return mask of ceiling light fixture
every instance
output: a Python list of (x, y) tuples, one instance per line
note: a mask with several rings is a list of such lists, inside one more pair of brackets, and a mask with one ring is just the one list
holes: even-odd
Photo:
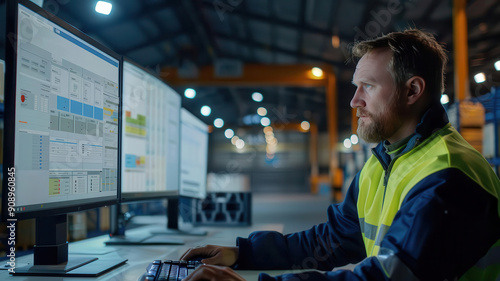
[(222, 128), (224, 125), (224, 120), (220, 118), (216, 118), (214, 121), (214, 126), (217, 128)]
[(258, 92), (254, 92), (252, 95), (252, 99), (256, 102), (262, 102), (263, 100), (263, 96), (262, 94)]
[(494, 64), (494, 68), (495, 66), (496, 71), (500, 71), (500, 60), (496, 61)]
[(224, 133), (225, 137), (229, 139), (233, 137), (234, 135), (234, 131), (231, 129), (226, 129)]
[(231, 143), (234, 145), (236, 145), (236, 143), (240, 138), (239, 137), (235, 135), (235, 137), (234, 135), (231, 139)]
[(350, 140), (353, 145), (357, 144), (359, 141), (359, 139), (357, 135), (356, 134), (352, 134), (354, 135), (351, 135)]
[(305, 131), (308, 131), (310, 128), (310, 123), (308, 121), (304, 121), (300, 123), (301, 128)]
[(440, 100), (441, 104), (448, 104), (449, 102), (449, 96), (446, 94), (442, 94), (441, 98)]
[(96, 3), (95, 10), (97, 12), (105, 15), (109, 15), (112, 9), (112, 4), (108, 2), (104, 1), (99, 1)]
[(482, 83), (486, 81), (486, 77), (484, 73), (482, 72), (479, 73), (475, 75), (474, 74), (474, 79), (476, 83)]
[(245, 143), (242, 139), (238, 139), (235, 144), (235, 146), (239, 149), (243, 149), (245, 145)]
[(209, 106), (205, 105), (203, 106), (202, 106), (200, 111), (203, 116), (209, 116), (211, 113), (211, 108)]
[(184, 94), (186, 98), (192, 99), (196, 96), (196, 92), (195, 90), (191, 88), (187, 88), (186, 90), (185, 88)]
[(313, 76), (319, 78), (323, 77), (323, 70), (321, 68), (317, 67), (313, 67), (311, 71), (312, 71)]
[(270, 125), (271, 123), (270, 119), (267, 117), (263, 117), (260, 122), (262, 126), (264, 126), (265, 127)]
[(259, 107), (257, 110), (258, 115), (263, 116), (264, 116), (268, 113), (267, 112), (266, 108), (262, 107)]
[(349, 138), (346, 138), (343, 143), (344, 147), (348, 149), (352, 147), (352, 144)]

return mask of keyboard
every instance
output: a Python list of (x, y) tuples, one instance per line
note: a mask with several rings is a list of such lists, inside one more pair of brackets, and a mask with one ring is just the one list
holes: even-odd
[(147, 266), (146, 271), (137, 281), (179, 281), (185, 278), (193, 271), (199, 266), (203, 264), (198, 261), (177, 261), (167, 260), (163, 261), (159, 260), (155, 260)]

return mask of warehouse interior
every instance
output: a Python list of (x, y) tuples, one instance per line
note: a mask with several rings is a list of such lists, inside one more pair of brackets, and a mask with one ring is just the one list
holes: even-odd
[[(409, 28), (417, 28), (432, 33), (447, 51), (448, 59), (442, 103), (447, 111), (451, 122), (468, 142), (484, 156), (498, 175), (500, 170), (499, 138), (500, 64), (500, 0), (467, 1), (463, 0), (353, 0), (195, 0), (191, 1), (137, 0), (108, 1), (114, 5), (108, 16), (95, 11), (96, 1), (64, 0), (33, 0), (46, 11), (84, 33), (101, 44), (156, 75), (181, 96), (182, 106), (208, 126), (207, 191), (214, 194), (213, 201), (239, 204), (249, 215), (235, 221), (227, 217), (209, 227), (241, 227), (284, 224), (276, 229), (287, 233), (301, 230), (326, 220), (326, 210), (331, 203), (341, 203), (352, 180), (370, 156), (373, 145), (358, 139), (356, 135), (357, 119), (350, 102), (356, 89), (352, 82), (356, 65), (350, 57), (350, 48), (354, 42)], [(69, 214), (69, 241), (78, 241), (109, 234), (110, 229), (110, 208), (100, 208)], [(130, 219), (129, 228), (142, 227), (141, 215), (164, 215), (165, 201), (133, 202), (122, 208), (138, 220)], [(26, 255), (33, 253), (35, 221), (27, 220), (19, 223), (18, 248)], [(0, 0), (0, 62), (8, 60), (6, 49), (15, 41), (6, 32), (7, 0)], [(6, 225), (1, 225), (0, 244), (8, 238)], [(238, 198), (221, 194), (252, 194)], [(6, 249), (0, 249), (0, 259), (7, 254)], [(3, 95), (0, 116), (4, 118)]]

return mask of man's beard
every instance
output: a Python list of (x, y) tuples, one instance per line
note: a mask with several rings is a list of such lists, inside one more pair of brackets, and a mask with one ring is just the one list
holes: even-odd
[(358, 107), (357, 116), (363, 116), (372, 122), (369, 124), (365, 124), (362, 119), (358, 119), (358, 125), (357, 132), (360, 137), (364, 140), (369, 143), (377, 143), (386, 140), (392, 136), (395, 132), (401, 121), (400, 119), (401, 115), (398, 114), (400, 109), (398, 105), (398, 99), (396, 95), (389, 104), (385, 111), (379, 114), (374, 115)]

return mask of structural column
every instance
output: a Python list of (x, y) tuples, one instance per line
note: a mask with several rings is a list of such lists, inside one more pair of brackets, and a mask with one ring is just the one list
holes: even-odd
[(453, 0), (453, 25), (454, 71), (454, 79), (455, 97), (458, 101), (462, 101), (470, 97), (468, 65), (468, 42), (467, 29), (466, 0)]

